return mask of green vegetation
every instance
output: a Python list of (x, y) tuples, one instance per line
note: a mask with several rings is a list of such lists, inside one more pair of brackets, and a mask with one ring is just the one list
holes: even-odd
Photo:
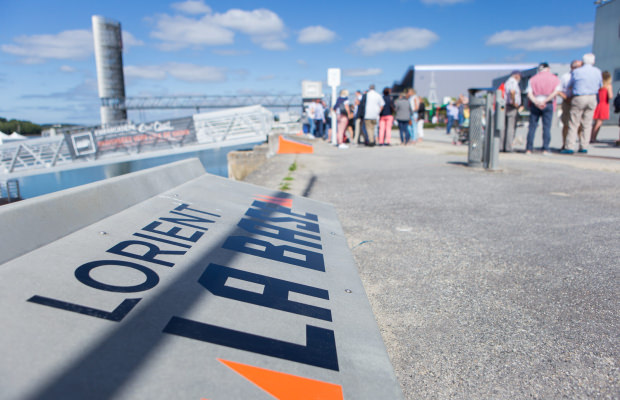
[(297, 168), (297, 166), (296, 161), (290, 165), (288, 169), (289, 171), (288, 175), (282, 179), (282, 181), (279, 186), (279, 190), (284, 191), (290, 190), (291, 186), (290, 185), (294, 179), (291, 175)]
[(0, 131), (10, 135), (13, 132), (17, 132), (24, 135), (40, 135), (42, 131), (43, 127), (37, 124), (35, 124), (29, 121), (23, 121), (14, 119), (10, 120), (0, 117)]

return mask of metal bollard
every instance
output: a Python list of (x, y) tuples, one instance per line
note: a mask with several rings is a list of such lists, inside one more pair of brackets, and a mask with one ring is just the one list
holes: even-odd
[(488, 122), (486, 121), (488, 113), (487, 109), (488, 93), (487, 89), (469, 89), (470, 126), (469, 131), (468, 160), (468, 165), (474, 167), (478, 167), (482, 165), (484, 150), (485, 126)]
[[(501, 133), (505, 128), (505, 101), (500, 90), (496, 90), (494, 96), (494, 101), (487, 101), (488, 121), (488, 130), (489, 134), (485, 137), (485, 146), (484, 159), (483, 163), (485, 168), (493, 170), (497, 169), (497, 161), (499, 157), (499, 149), (501, 146)], [(489, 94), (489, 100), (491, 100), (491, 95)]]

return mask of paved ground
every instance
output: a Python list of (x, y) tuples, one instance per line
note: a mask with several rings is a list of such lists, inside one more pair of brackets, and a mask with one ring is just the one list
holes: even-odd
[[(315, 155), (275, 155), (261, 170), (249, 176), (246, 181), (275, 189), (289, 181), (290, 192), (335, 204), (394, 367), (407, 399), (511, 399), (532, 398), (547, 399), (620, 398), (620, 171), (620, 149), (601, 145), (602, 157), (583, 156), (501, 154), (500, 171), (490, 172), (465, 166), (468, 148), (452, 146), (442, 131), (427, 131), (425, 141), (415, 146), (361, 147), (339, 150), (322, 142), (315, 143)], [(602, 140), (617, 140), (618, 127), (604, 128)], [(297, 170), (289, 172), (289, 166), (295, 162)], [(294, 180), (282, 181), (288, 173)]]

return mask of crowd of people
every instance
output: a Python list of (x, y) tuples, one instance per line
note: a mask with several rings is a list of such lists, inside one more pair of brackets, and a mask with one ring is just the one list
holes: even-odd
[(331, 110), (321, 98), (306, 104), (302, 118), (305, 132), (319, 138), (331, 141), (331, 115), (333, 110), (336, 120), (336, 143), (339, 148), (348, 148), (347, 143), (359, 145), (374, 146), (390, 146), (392, 126), (396, 120), (399, 128), (401, 145), (413, 144), (422, 140), (424, 133), (424, 123), (426, 110), (424, 102), (418, 97), (415, 90), (411, 88), (407, 89), (397, 97), (392, 96), (391, 89), (386, 87), (380, 95), (376, 90), (373, 83), (365, 92), (356, 91), (351, 102), (347, 89), (341, 91)]
[[(559, 152), (563, 154), (588, 153), (589, 143), (595, 143), (603, 121), (610, 118), (610, 102), (613, 97), (611, 81), (611, 74), (607, 71), (602, 72), (596, 67), (594, 54), (589, 53), (584, 55), (582, 60), (575, 60), (571, 63), (570, 71), (559, 77), (552, 73), (548, 64), (544, 62), (539, 64), (537, 73), (529, 79), (525, 93), (530, 106), (530, 111), (525, 154), (532, 154), (536, 130), (542, 118), (542, 155), (550, 154), (551, 128), (557, 97), (561, 97), (562, 146)], [(519, 111), (523, 109), (522, 98), (520, 89), (521, 71), (513, 71), (504, 86), (506, 106), (506, 125), (500, 139), (501, 151), (512, 152)], [(620, 145), (620, 140), (615, 144)]]
[[(589, 144), (596, 142), (602, 123), (610, 118), (609, 105), (613, 97), (610, 72), (601, 72), (595, 65), (595, 54), (587, 53), (582, 59), (571, 62), (570, 71), (560, 77), (552, 73), (547, 62), (540, 63), (536, 74), (528, 80), (524, 97), (521, 92), (521, 71), (513, 71), (503, 86), (506, 116), (505, 129), (501, 130), (500, 152), (513, 152), (515, 142), (519, 139), (516, 135), (518, 117), (526, 101), (529, 106), (529, 122), (525, 154), (532, 154), (536, 130), (542, 119), (542, 154), (550, 154), (551, 128), (557, 98), (561, 97), (562, 146), (560, 150), (561, 154), (587, 153)], [(307, 104), (302, 118), (305, 132), (326, 140), (332, 140), (331, 123), (332, 114), (336, 119), (336, 143), (339, 148), (347, 148), (349, 144), (363, 144), (367, 146), (391, 146), (391, 131), (394, 124), (398, 125), (401, 145), (415, 144), (423, 139), (426, 105), (412, 88), (406, 89), (397, 96), (393, 96), (390, 88), (385, 87), (380, 95), (372, 83), (365, 92), (358, 91), (350, 98), (348, 90), (343, 90), (330, 109), (321, 98)], [(446, 107), (446, 133), (450, 134), (452, 129), (456, 128), (453, 144), (459, 144), (466, 139), (468, 112), (467, 99), (461, 94), (456, 101), (451, 101)]]

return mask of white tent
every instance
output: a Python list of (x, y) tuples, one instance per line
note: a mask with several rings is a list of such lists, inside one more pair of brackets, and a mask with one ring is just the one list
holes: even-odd
[(27, 137), (16, 132), (14, 132), (9, 135), (10, 140), (26, 140), (27, 138)]
[(4, 132), (0, 131), (0, 144), (1, 144), (5, 141), (10, 138), (10, 135), (5, 134)]

